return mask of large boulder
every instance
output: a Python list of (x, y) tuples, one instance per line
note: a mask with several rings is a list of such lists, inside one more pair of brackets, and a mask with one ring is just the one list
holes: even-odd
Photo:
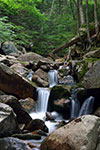
[[(55, 86), (51, 89), (48, 105), (48, 111), (53, 112), (51, 111), (56, 111), (60, 113), (62, 113), (62, 112), (66, 114), (66, 110), (67, 111), (69, 111), (69, 109), (67, 109), (69, 107), (67, 107), (65, 112), (65, 109), (66, 106), (65, 105), (68, 104), (67, 106), (69, 106), (69, 105), (70, 104), (65, 102), (68, 102), (69, 101), (65, 101), (70, 97), (70, 93), (71, 87), (69, 86), (62, 85), (64, 86), (60, 85), (57, 85)], [(64, 104), (63, 106), (62, 103)], [(67, 103), (65, 104), (63, 103)]]
[(49, 135), (43, 142), (40, 148), (42, 150), (75, 150), (96, 150), (100, 133), (100, 127), (99, 129), (100, 123), (100, 118), (95, 116), (90, 115), (87, 115), (83, 116), (74, 120), (66, 125), (56, 130)]
[(15, 63), (17, 64), (13, 64), (10, 68), (21, 75), (25, 77), (29, 74), (29, 70), (27, 68), (23, 67), (23, 65), (19, 63)]
[(4, 42), (2, 45), (2, 50), (4, 53), (4, 54), (8, 55), (12, 53), (20, 54), (19, 53), (19, 52), (15, 46), (13, 42)]
[(29, 97), (33, 98), (35, 94), (35, 89), (36, 91), (35, 87), (33, 87), (31, 83), (27, 80), (21, 76), (19, 75), (11, 69), (2, 63), (0, 63), (0, 90), (1, 90), (9, 94), (14, 95), (15, 95), (20, 98), (25, 98)]
[(43, 61), (50, 63), (52, 63), (52, 61), (50, 59), (46, 58), (45, 58), (42, 56), (33, 52), (28, 52), (30, 53), (23, 54), (19, 56), (18, 60), (26, 62), (24, 61), (28, 62), (33, 61), (36, 63), (38, 63), (40, 60)]
[[(12, 108), (5, 104), (1, 103), (0, 104), (0, 138), (3, 137), (12, 135), (17, 129), (17, 124), (16, 117), (12, 109)], [(1, 146), (0, 148), (1, 150)]]
[(38, 69), (34, 74), (32, 79), (33, 79), (34, 82), (39, 86), (47, 87), (48, 85), (48, 74), (44, 71), (42, 69)]
[(85, 75), (82, 82), (84, 87), (87, 89), (95, 88), (93, 89), (98, 88), (100, 88), (100, 61), (98, 61), (92, 66), (94, 67), (91, 67), (87, 73)]
[(31, 149), (27, 144), (25, 141), (15, 138), (9, 137), (5, 138), (1, 138), (0, 141), (0, 150), (31, 150)]
[(14, 112), (15, 112), (17, 120), (19, 124), (23, 123), (27, 125), (32, 119), (30, 116), (21, 105), (16, 97), (15, 97), (11, 95), (1, 95), (0, 98), (0, 102), (5, 103), (11, 107), (11, 109), (12, 107)]

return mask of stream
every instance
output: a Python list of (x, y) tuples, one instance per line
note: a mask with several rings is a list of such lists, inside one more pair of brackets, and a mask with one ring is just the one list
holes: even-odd
[[(68, 120), (65, 120), (63, 118), (59, 113), (55, 112), (51, 112), (51, 115), (54, 117), (55, 121), (45, 121), (46, 117), (47, 108), (48, 106), (48, 102), (50, 94), (50, 91), (52, 87), (58, 84), (58, 82), (57, 71), (55, 70), (51, 70), (48, 72), (49, 88), (38, 87), (37, 89), (38, 95), (38, 100), (36, 106), (36, 111), (31, 113), (30, 112), (30, 116), (34, 119), (40, 119), (44, 120), (47, 127), (48, 127), (49, 131), (48, 135), (53, 131), (56, 129), (57, 124), (59, 124), (59, 122), (64, 120), (65, 121), (68, 122)], [(77, 89), (74, 89), (72, 92), (71, 98), (70, 99), (71, 103), (70, 114), (70, 118), (75, 118), (81, 116), (85, 114), (87, 114), (91, 113), (93, 109), (94, 97), (91, 96), (85, 100), (82, 106), (80, 108), (80, 103), (78, 99), (77, 98)], [(46, 138), (44, 137), (43, 136), (41, 140), (33, 140), (29, 142), (31, 142), (38, 147), (40, 147), (41, 142)], [(40, 150), (39, 148), (35, 148), (32, 150)]]

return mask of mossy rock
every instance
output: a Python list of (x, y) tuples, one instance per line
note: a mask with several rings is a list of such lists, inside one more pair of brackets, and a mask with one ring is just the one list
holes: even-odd
[(61, 85), (56, 85), (58, 86), (54, 86), (51, 90), (51, 91), (49, 99), (48, 107), (48, 111), (53, 111), (54, 109), (54, 101), (55, 101), (62, 98), (67, 99), (72, 95), (70, 95), (71, 87), (72, 86)]
[(15, 134), (11, 136), (14, 137), (25, 140), (32, 140), (30, 139), (36, 140), (40, 140), (41, 138), (41, 136), (37, 134)]

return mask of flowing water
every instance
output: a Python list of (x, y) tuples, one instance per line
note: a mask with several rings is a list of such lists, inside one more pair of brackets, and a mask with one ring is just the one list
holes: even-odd
[(58, 84), (58, 80), (57, 73), (58, 75), (57, 70), (50, 70), (48, 73), (48, 77), (49, 87), (52, 87)]
[(93, 110), (94, 98), (95, 97), (91, 96), (85, 100), (81, 108), (78, 116), (86, 115), (87, 114), (91, 114)]

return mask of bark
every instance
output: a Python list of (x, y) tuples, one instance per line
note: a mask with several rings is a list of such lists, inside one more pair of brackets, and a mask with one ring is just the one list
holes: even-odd
[(94, 0), (94, 15), (95, 25), (95, 29), (97, 37), (98, 37), (99, 33), (99, 25), (97, 13), (97, 0)]
[(55, 0), (52, 0), (52, 4), (49, 16), (51, 16), (53, 11), (54, 7)]
[(88, 41), (91, 45), (92, 43), (89, 30), (89, 22), (88, 9), (88, 0), (86, 0), (86, 19), (87, 29), (87, 33)]
[(72, 0), (70, 0), (70, 5), (72, 13), (73, 18), (75, 21), (75, 16), (73, 6)]
[(85, 24), (85, 20), (84, 13), (83, 9), (82, 0), (79, 0), (79, 6), (80, 18), (81, 25), (84, 24)]

